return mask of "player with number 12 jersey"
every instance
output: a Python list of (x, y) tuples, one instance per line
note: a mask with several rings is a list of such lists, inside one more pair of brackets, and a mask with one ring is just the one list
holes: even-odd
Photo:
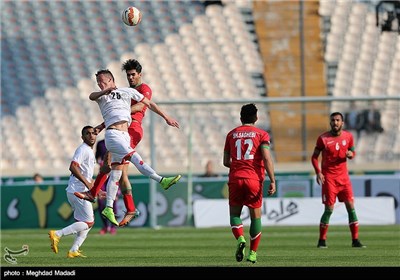
[(257, 179), (260, 181), (264, 181), (265, 175), (265, 169), (260, 146), (265, 145), (270, 147), (270, 138), (267, 132), (254, 126), (242, 125), (230, 131), (227, 135), (224, 150), (230, 152), (231, 158), (231, 165), (229, 175), (229, 179), (231, 180), (235, 178), (252, 178)]

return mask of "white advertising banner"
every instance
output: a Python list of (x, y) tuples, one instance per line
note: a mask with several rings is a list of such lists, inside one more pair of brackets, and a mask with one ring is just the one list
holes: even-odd
[[(320, 198), (264, 198), (262, 212), (262, 226), (275, 225), (318, 225), (324, 208)], [(393, 197), (358, 197), (355, 201), (356, 214), (361, 225), (382, 225), (395, 224), (395, 206)], [(229, 207), (227, 199), (199, 199), (194, 201), (193, 207), (194, 223), (197, 228), (209, 227), (230, 226)], [(344, 203), (336, 203), (334, 211), (330, 219), (330, 225), (348, 225), (348, 215)], [(244, 206), (241, 217), (244, 225), (250, 225), (250, 220), (248, 208)]]
[[(350, 176), (353, 188), (353, 191), (356, 203), (360, 197), (393, 197), (395, 202), (396, 223), (400, 225), (400, 174), (395, 174), (391, 175), (352, 175)], [(313, 197), (321, 197), (321, 188), (316, 182), (314, 177), (313, 184)], [(356, 208), (357, 211), (357, 205)]]

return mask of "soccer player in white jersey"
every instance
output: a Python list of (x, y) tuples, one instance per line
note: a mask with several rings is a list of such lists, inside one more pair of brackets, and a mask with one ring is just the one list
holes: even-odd
[(75, 222), (72, 224), (60, 230), (50, 230), (49, 235), (52, 250), (56, 253), (58, 253), (58, 244), (61, 237), (73, 234), (76, 234), (75, 238), (71, 247), (67, 254), (67, 258), (85, 257), (80, 249), (94, 223), (94, 214), (92, 204), (88, 201), (77, 198), (74, 194), (74, 192), (86, 191), (92, 187), (93, 183), (92, 178), (96, 161), (93, 147), (96, 141), (96, 132), (92, 126), (86, 126), (82, 129), (81, 136), (83, 142), (76, 150), (72, 158), (69, 169), (71, 173), (66, 191), (67, 198), (73, 210)]
[(116, 87), (113, 75), (109, 70), (99, 70), (96, 74), (97, 83), (101, 91), (91, 93), (89, 99), (97, 102), (104, 120), (106, 129), (105, 136), (106, 148), (111, 154), (111, 172), (107, 183), (106, 208), (102, 211), (102, 215), (112, 223), (118, 226), (120, 224), (116, 221), (113, 209), (113, 203), (118, 190), (118, 183), (121, 177), (124, 164), (128, 161), (132, 162), (141, 173), (160, 183), (165, 190), (178, 182), (182, 175), (170, 177), (163, 177), (159, 175), (147, 164), (143, 161), (141, 157), (130, 145), (130, 136), (128, 132), (128, 127), (132, 121), (131, 114), (131, 100), (144, 103), (151, 110), (164, 118), (168, 125), (179, 128), (179, 123), (174, 119), (170, 117), (162, 111), (156, 103), (150, 100), (140, 93), (135, 89), (129, 87), (119, 88)]

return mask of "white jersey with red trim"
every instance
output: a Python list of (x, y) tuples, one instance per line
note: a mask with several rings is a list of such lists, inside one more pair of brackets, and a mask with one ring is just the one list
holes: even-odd
[[(75, 151), (71, 161), (79, 164), (79, 168), (83, 176), (90, 182), (93, 180), (94, 169), (96, 162), (94, 151), (90, 146), (83, 142)], [(87, 187), (77, 178), (71, 174), (66, 191), (70, 193), (88, 191)]]
[(122, 121), (127, 121), (129, 126), (132, 121), (131, 114), (131, 99), (138, 102), (143, 101), (144, 95), (140, 93), (135, 89), (127, 87), (124, 87), (113, 90), (110, 94), (104, 95), (96, 99), (103, 117), (106, 128), (115, 123)]

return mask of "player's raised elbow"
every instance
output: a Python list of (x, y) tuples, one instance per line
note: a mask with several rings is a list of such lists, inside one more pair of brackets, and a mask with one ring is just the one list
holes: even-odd
[(94, 101), (96, 98), (95, 94), (93, 93), (89, 95), (89, 100)]

